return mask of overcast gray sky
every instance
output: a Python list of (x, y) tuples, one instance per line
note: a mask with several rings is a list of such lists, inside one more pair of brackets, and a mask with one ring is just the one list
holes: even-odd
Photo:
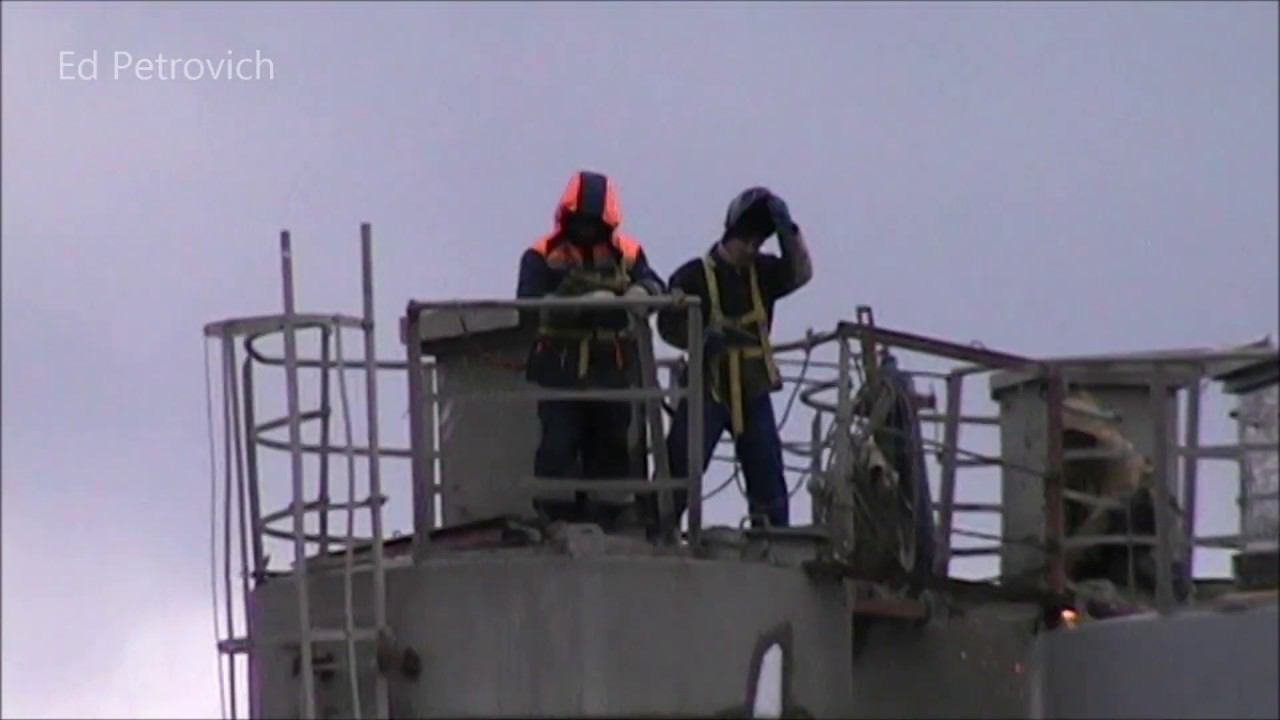
[[(400, 354), (394, 324), (408, 298), (510, 296), (519, 253), (548, 227), (562, 183), (579, 167), (609, 172), (620, 188), (625, 224), (664, 275), (711, 242), (731, 196), (750, 184), (765, 183), (785, 197), (808, 235), (818, 270), (812, 285), (781, 305), (776, 334), (785, 339), (849, 316), (855, 304), (873, 304), (881, 324), (1035, 355), (1228, 344), (1277, 333), (1277, 4), (1226, 3), (817, 4), (148, 4), (3, 4), (3, 711), (5, 715), (206, 716), (218, 712), (208, 584), (208, 480), (200, 328), (207, 321), (280, 309), (277, 232), (294, 231), (300, 309), (355, 314), (359, 308), (357, 223), (374, 223), (380, 354)], [(140, 57), (269, 57), (275, 78), (250, 81), (113, 79), (114, 51)], [(98, 80), (60, 80), (59, 52), (85, 57), (99, 51)], [(394, 423), (404, 400), (389, 396), (382, 404)]]

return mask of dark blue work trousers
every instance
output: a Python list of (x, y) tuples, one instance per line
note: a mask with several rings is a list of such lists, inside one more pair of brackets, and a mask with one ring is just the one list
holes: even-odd
[[(786, 528), (789, 524), (789, 500), (784, 474), (781, 443), (770, 395), (766, 393), (743, 402), (743, 433), (735, 439), (735, 454), (745, 477), (752, 527), (760, 527), (760, 516), (768, 517), (769, 525)], [(678, 407), (667, 441), (672, 478), (688, 477), (688, 407), (685, 399)], [(703, 471), (712, 459), (715, 447), (725, 430), (731, 427), (729, 407), (713, 400), (707, 392), (703, 400), (704, 413), (703, 428)], [(683, 492), (676, 492), (677, 519), (687, 506), (687, 498)]]
[(542, 433), (535, 459), (535, 474), (544, 477), (572, 477), (576, 475), (585, 479), (608, 479), (625, 478), (628, 474), (630, 462), (628, 433), (631, 419), (631, 408), (626, 402), (555, 400), (537, 403)]
[[(538, 402), (538, 410), (542, 432), (535, 458), (535, 475), (547, 478), (578, 478), (592, 480), (624, 479), (629, 473), (630, 453), (628, 438), (631, 410), (628, 403), (554, 400)], [(586, 492), (575, 492), (575, 501), (535, 500), (534, 505), (546, 519), (573, 522), (593, 522), (610, 529), (617, 520), (619, 509), (589, 503)]]

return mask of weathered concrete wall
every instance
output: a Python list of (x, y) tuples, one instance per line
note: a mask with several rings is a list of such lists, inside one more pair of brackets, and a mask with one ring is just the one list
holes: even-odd
[(1280, 654), (1276, 604), (1271, 606), (1233, 613), (1201, 611), (1164, 618), (1113, 620), (1040, 637), (1032, 654), (1042, 680), (1032, 706), (1033, 718), (1280, 718), (1277, 658)]
[[(712, 716), (749, 707), (752, 673), (769, 637), (790, 635), (785, 704), (818, 717), (1016, 718), (1037, 717), (1277, 717), (1278, 638), (1276, 605), (1235, 613), (1191, 611), (1164, 619), (1133, 618), (1092, 623), (1033, 637), (1037, 609), (1028, 605), (988, 604), (922, 627), (884, 620), (852, 629), (840, 586), (812, 582), (799, 570), (763, 563), (605, 552), (576, 558), (544, 548), (442, 553), (388, 572), (388, 622), (401, 644), (419, 654), (422, 672), (414, 679), (393, 671), (388, 684), (393, 717), (626, 716)], [(297, 647), (261, 647), (255, 662), (256, 717), (298, 717)], [(255, 591), (253, 610), (258, 634), (296, 638), (295, 596), (289, 579), (276, 579)], [(322, 643), (316, 655), (332, 664), (317, 680), (317, 705), (322, 717), (350, 717), (346, 654), (342, 643)], [(342, 576), (312, 578), (313, 626), (341, 628)], [(374, 661), (371, 644), (361, 642), (358, 663), (363, 708), (373, 708)], [(368, 575), (362, 573), (354, 584), (358, 625), (370, 625)]]
[(854, 661), (854, 718), (1027, 718), (1031, 691), (1026, 660), (1037, 610), (1025, 605), (997, 604), (969, 610), (964, 615), (921, 627), (886, 620), (872, 622), (869, 627), (855, 627), (859, 649)]
[[(799, 570), (763, 564), (667, 557), (570, 557), (514, 551), (459, 553), (388, 572), (389, 621), (399, 639), (421, 655), (423, 671), (415, 681), (397, 677), (391, 682), (392, 708), (396, 716), (708, 716), (748, 705), (748, 686), (761, 637), (789, 625), (791, 630), (789, 703), (820, 717), (848, 717), (850, 680), (849, 621), (840, 587), (814, 584)], [(262, 717), (297, 717), (297, 681), (291, 671), (293, 651), (265, 650), (261, 657)], [(296, 633), (292, 584), (280, 579), (257, 591), (255, 608), (262, 633)], [(341, 577), (314, 579), (313, 612), (315, 625), (341, 626)], [(344, 671), (320, 686), (320, 709), (347, 715), (348, 684)], [(371, 706), (372, 673), (361, 672), (365, 708)], [(346, 667), (341, 645), (330, 646), (341, 666)], [(356, 598), (367, 598), (367, 583), (357, 583)]]
[[(533, 463), (540, 432), (536, 401), (531, 398), (500, 400), (467, 398), (471, 392), (529, 392), (536, 388), (525, 380), (523, 371), (497, 362), (523, 363), (529, 342), (516, 332), (502, 334), (492, 333), (471, 343), (489, 355), (482, 359), (472, 359), (462, 352), (437, 351), (437, 374), (439, 410), (443, 525), (447, 527), (506, 514), (527, 517), (534, 516), (531, 493), (518, 485), (522, 478), (533, 475)], [(419, 533), (429, 532), (429, 528), (416, 528)], [(495, 443), (502, 451), (495, 452)]]
[(1097, 622), (1033, 637), (1035, 609), (1024, 606), (990, 605), (938, 626), (919, 628), (883, 622), (863, 631), (862, 646), (854, 662), (854, 716), (862, 718), (895, 717), (936, 718), (976, 717), (1005, 718), (1280, 718), (1278, 695), (1280, 638), (1275, 604), (1268, 607), (1233, 613), (1209, 611), (1189, 612), (1168, 618), (1137, 618)]

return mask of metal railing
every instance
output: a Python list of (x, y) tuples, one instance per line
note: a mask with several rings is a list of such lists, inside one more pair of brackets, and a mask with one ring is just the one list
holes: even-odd
[[(236, 658), (266, 644), (297, 645), (300, 664), (299, 715), (310, 719), (316, 717), (314, 642), (345, 642), (353, 716), (362, 717), (355, 641), (380, 641), (386, 628), (386, 596), (382, 512), (386, 500), (381, 491), (380, 456), (408, 456), (407, 452), (379, 447), (376, 371), (389, 365), (377, 362), (374, 347), (371, 226), (364, 224), (361, 228), (363, 316), (300, 314), (294, 310), (291, 240), (287, 230), (281, 236), (284, 314), (214, 322), (204, 328), (205, 337), (221, 340), (224, 431), (225, 505), (223, 534), (226, 635), (218, 637), (218, 650), (227, 656), (231, 670), (231, 718), (237, 717)], [(250, 590), (269, 575), (264, 547), (268, 536), (292, 541), (294, 552), (293, 577), (298, 617), (297, 636), (267, 637), (255, 633), (250, 610)], [(317, 564), (308, 551), (309, 544), (316, 544), (322, 556), (337, 546), (343, 549), (344, 620), (340, 628), (313, 628), (308, 571)], [(289, 452), (291, 464), (291, 500), (285, 509), (263, 513), (258, 447)], [(259, 423), (255, 418), (253, 362), (284, 367), (288, 415)], [(361, 367), (366, 374), (367, 446), (354, 447), (345, 371)], [(357, 567), (371, 570), (373, 628), (355, 627), (351, 584)], [(299, 408), (299, 368), (312, 366), (321, 370), (320, 408), (305, 412)], [(329, 489), (329, 455), (338, 452), (346, 457), (349, 482), (346, 502), (332, 502)], [(233, 610), (231, 553), (232, 538), (238, 538), (242, 601), (246, 624), (244, 636), (237, 634)], [(345, 440), (340, 446), (330, 443), (331, 394), (329, 374), (335, 367), (339, 371), (338, 385)], [(304, 498), (303, 454), (318, 454), (321, 458), (318, 498), (309, 501)], [(321, 332), (321, 359), (317, 361), (299, 359), (296, 333), (313, 328)], [(345, 360), (341, 333), (355, 329), (363, 331), (364, 357), (360, 363)], [(355, 458), (359, 455), (367, 459), (369, 496), (359, 501), (355, 496)], [(375, 672), (375, 717), (388, 718), (389, 708), (385, 675)], [(278, 332), (284, 339), (284, 358), (266, 357), (255, 345), (261, 339)], [(371, 530), (369, 538), (354, 537), (354, 514), (357, 509), (369, 510)], [(329, 514), (335, 511), (347, 512), (346, 533), (338, 537), (329, 532)], [(321, 421), (319, 444), (302, 443), (302, 423)], [(235, 340), (244, 340), (243, 386), (238, 382)], [(288, 443), (269, 439), (265, 433), (287, 426)], [(238, 495), (238, 528), (231, 528), (233, 487)], [(357, 563), (353, 553), (357, 544), (368, 544), (369, 553)], [(317, 513), (319, 532), (306, 532), (306, 518)], [(329, 359), (331, 339), (336, 357)], [(275, 526), (287, 522), (287, 530)], [(256, 704), (250, 697), (250, 713)]]
[[(947, 371), (906, 371), (908, 375), (945, 381), (944, 410), (917, 414), (922, 423), (942, 426), (942, 441), (921, 440), (937, 454), (940, 471), (936, 503), (936, 574), (949, 576), (951, 558), (999, 554), (1005, 546), (1018, 543), (1043, 555), (1043, 586), (1060, 596), (1071, 588), (1064, 561), (1065, 551), (1111, 544), (1154, 547), (1157, 570), (1156, 606), (1164, 613), (1174, 606), (1170, 569), (1181, 541), (1188, 573), (1195, 548), (1242, 546), (1248, 537), (1197, 537), (1193, 522), (1186, 522), (1182, 538), (1175, 537), (1167, 478), (1180, 468), (1184, 517), (1195, 518), (1200, 459), (1239, 460), (1242, 451), (1277, 450), (1274, 445), (1199, 446), (1200, 381), (1214, 362), (1275, 356), (1274, 350), (1039, 360), (878, 327), (868, 311), (860, 311), (858, 319), (774, 348), (780, 367), (801, 369), (782, 376), (791, 398), (779, 424), (786, 425), (795, 398), (812, 411), (807, 441), (784, 441), (783, 453), (802, 462), (785, 465), (785, 472), (800, 479), (787, 491), (794, 496), (807, 477), (811, 486), (837, 481), (832, 473), (849, 466), (863, 419), (855, 416), (855, 398), (875, 379), (881, 349), (905, 350), (955, 364)], [(294, 310), (288, 234), (282, 236), (285, 314), (235, 319), (206, 326), (205, 337), (221, 340), (224, 432), (224, 569), (228, 637), (219, 646), (234, 658), (254, 643), (251, 626), (238, 638), (232, 613), (231, 538), (239, 536), (243, 604), (246, 609), (251, 586), (269, 575), (263, 546), (267, 537), (292, 540), (299, 602), (303, 694), (312, 699), (310, 639), (326, 633), (310, 627), (306, 573), (333, 558), (308, 558), (308, 544), (318, 545), (320, 555), (343, 548), (347, 578), (353, 571), (352, 547), (363, 544), (371, 550), (358, 563), (374, 570), (374, 608), (385, 608), (382, 513), (379, 460), (384, 457), (411, 460), (414, 489), (422, 498), (414, 506), (417, 544), (430, 542), (425, 529), (435, 528), (435, 504), (445, 485), (433, 468), (441, 453), (424, 417), (437, 399), (433, 363), (424, 353), (418, 314), (427, 311), (464, 312), (483, 309), (534, 310), (684, 310), (690, 338), (702, 337), (702, 317), (697, 298), (670, 295), (650, 298), (490, 300), (408, 303), (405, 361), (378, 361), (374, 353), (370, 230), (362, 226), (364, 316), (300, 314)], [(1147, 381), (1155, 427), (1164, 427), (1170, 370), (1190, 371), (1196, 379), (1188, 396), (1185, 441), (1158, 432), (1153, 454), (1156, 533), (1065, 537), (1066, 504), (1114, 508), (1115, 501), (1062, 486), (1064, 464), (1083, 455), (1062, 448), (1064, 413), (1080, 411), (1064, 404), (1075, 373), (1084, 368), (1141, 361), (1152, 365)], [(733, 482), (737, 473), (708, 494), (703, 487), (703, 350), (700, 342), (690, 342), (687, 360), (654, 357), (647, 320), (632, 327), (648, 346), (640, 355), (652, 366), (640, 388), (555, 390), (533, 386), (510, 392), (483, 391), (451, 395), (451, 400), (498, 402), (560, 399), (644, 402), (657, 475), (601, 482), (529, 477), (525, 487), (588, 492), (607, 489), (656, 494), (667, 508), (674, 490), (688, 492), (688, 544), (698, 546), (703, 528), (703, 502)], [(961, 448), (962, 427), (1000, 425), (1000, 418), (964, 413), (964, 381), (997, 370), (1019, 370), (1040, 381), (1045, 391), (1045, 454), (1038, 466), (1017, 469), (1044, 482), (1044, 523), (1040, 538), (1011, 538), (955, 526), (957, 515), (1004, 513), (1003, 504), (957, 502), (957, 481), (965, 468), (1012, 466), (1000, 457)], [(381, 447), (378, 440), (377, 371), (407, 372), (411, 442), (408, 448)], [(663, 399), (689, 402), (687, 477), (669, 480), (660, 460), (665, 437), (659, 409)], [(262, 512), (258, 448), (290, 453), (293, 501), (283, 510)], [(262, 422), (255, 420), (254, 365), (284, 369), (289, 414)], [(354, 458), (369, 461), (369, 498), (334, 503), (330, 496), (329, 458), (342, 452), (354, 483)], [(343, 372), (362, 369), (366, 375), (368, 440), (362, 448), (352, 441)], [(304, 368), (320, 371), (320, 407), (308, 411), (299, 407), (299, 372)], [(333, 444), (329, 424), (333, 412), (330, 372), (338, 371), (346, 444)], [(303, 498), (302, 457), (309, 453), (320, 456), (319, 492), (313, 501)], [(352, 330), (364, 332), (364, 358), (355, 361), (344, 358), (340, 333)], [(320, 332), (320, 358), (299, 357), (296, 333), (313, 329)], [(371, 537), (354, 538), (350, 516), (359, 506), (372, 513)], [(283, 334), (284, 356), (270, 356), (258, 346), (262, 338)], [(341, 510), (349, 513), (345, 537), (330, 534), (329, 513)], [(995, 543), (977, 548), (953, 548), (953, 537), (971, 537)], [(319, 442), (303, 442), (302, 425), (321, 422)], [(379, 717), (385, 717), (385, 679), (379, 674)], [(814, 351), (835, 347), (835, 361), (812, 358)], [(243, 338), (245, 358), (238, 374), (235, 340)], [(674, 377), (687, 362), (688, 387), (677, 387)], [(307, 532), (304, 520), (318, 513), (318, 532)], [(349, 640), (362, 634), (349, 626), (335, 636)], [(314, 700), (303, 699), (303, 715), (314, 716)], [(657, 383), (657, 368), (668, 370), (668, 383)], [(385, 610), (377, 610), (374, 625), (385, 626)], [(233, 507), (238, 510), (239, 533), (232, 530)], [(287, 427), (287, 441), (269, 436)], [(732, 456), (713, 455), (713, 462), (732, 461)], [(353, 702), (358, 713), (358, 688), (353, 686)]]
[[(1183, 598), (1175, 597), (1175, 582), (1181, 581), (1189, 587), (1194, 578), (1194, 551), (1198, 548), (1243, 548), (1248, 538), (1242, 534), (1214, 537), (1198, 535), (1195, 529), (1198, 489), (1204, 479), (1197, 471), (1199, 461), (1208, 457), (1236, 460), (1244, 451), (1261, 450), (1276, 452), (1280, 447), (1274, 444), (1257, 446), (1229, 443), (1211, 448), (1207, 454), (1199, 445), (1202, 381), (1209, 363), (1274, 356), (1274, 350), (1205, 352), (1143, 358), (1103, 358), (1050, 360), (1065, 387), (1070, 387), (1076, 374), (1097, 366), (1151, 363), (1150, 372), (1129, 377), (1145, 386), (1149, 401), (1149, 425), (1155, 429), (1150, 455), (1155, 533), (1150, 535), (1131, 531), (1123, 534), (1076, 535), (1063, 538), (1056, 548), (1047, 543), (1041, 549), (1052, 557), (1070, 550), (1080, 551), (1105, 545), (1122, 546), (1128, 551), (1130, 580), (1127, 588), (1133, 600), (1133, 560), (1137, 547), (1150, 547), (1156, 573), (1154, 592), (1155, 609), (1166, 614), (1177, 606), (1195, 600), (1189, 593)], [(1159, 430), (1169, 427), (1169, 397), (1175, 397), (1180, 384), (1171, 381), (1170, 374), (1175, 368), (1192, 373), (1184, 388), (1186, 411), (1185, 436), (1181, 443), (1169, 432)], [(1062, 488), (1062, 499), (1092, 509), (1125, 509), (1126, 503), (1093, 494)], [(1092, 450), (1062, 452), (1063, 462), (1097, 456)], [(1172, 489), (1180, 487), (1181, 511), (1176, 508)], [(1171, 575), (1176, 563), (1183, 565), (1184, 575), (1177, 579)], [(1241, 505), (1249, 502), (1248, 494), (1242, 490)], [(1015, 542), (1008, 538), (1000, 538), (1002, 543)], [(1174, 533), (1180, 523), (1182, 534)]]
[[(1243, 452), (1277, 451), (1276, 444), (1227, 444), (1204, 448), (1198, 445), (1201, 380), (1215, 363), (1276, 357), (1275, 349), (1257, 348), (1216, 352), (1199, 351), (1041, 360), (876, 327), (868, 314), (857, 321), (840, 323), (834, 332), (814, 335), (798, 343), (778, 346), (781, 353), (802, 348), (806, 353), (829, 343), (839, 344), (837, 362), (809, 361), (811, 366), (827, 372), (829, 377), (802, 381), (801, 400), (814, 411), (809, 446), (809, 474), (828, 473), (846, 465), (855, 421), (851, 413), (852, 401), (873, 374), (879, 348), (894, 348), (956, 363), (949, 371), (906, 372), (908, 376), (945, 380), (945, 411), (919, 414), (920, 422), (942, 425), (943, 441), (923, 441), (937, 453), (940, 472), (936, 512), (936, 575), (948, 577), (951, 558), (997, 555), (1010, 544), (1030, 547), (1043, 556), (1043, 584), (1050, 592), (1063, 597), (1076, 587), (1067, 577), (1066, 552), (1108, 545), (1126, 545), (1131, 561), (1136, 547), (1150, 547), (1157, 571), (1154, 604), (1163, 613), (1176, 606), (1171, 570), (1180, 559), (1190, 574), (1194, 548), (1240, 547), (1250, 539), (1239, 535), (1212, 537), (1196, 535), (1193, 521), (1184, 522), (1181, 536), (1173, 532), (1177, 524), (1169, 479), (1181, 469), (1182, 517), (1194, 518), (1196, 510), (1197, 464), (1200, 459), (1238, 460)], [(1138, 533), (1066, 536), (1065, 511), (1069, 503), (1093, 509), (1124, 507), (1118, 501), (1063, 486), (1065, 463), (1087, 458), (1093, 451), (1062, 448), (1064, 418), (1067, 413), (1096, 415), (1101, 419), (1116, 419), (1064, 402), (1082, 369), (1149, 363), (1148, 371), (1129, 378), (1148, 389), (1152, 427), (1165, 427), (1168, 409), (1164, 398), (1178, 386), (1169, 377), (1175, 369), (1194, 372), (1196, 381), (1188, 392), (1185, 441), (1157, 431), (1151, 456), (1156, 530), (1151, 536)], [(971, 452), (960, 446), (963, 426), (999, 426), (1000, 417), (965, 415), (962, 404), (964, 380), (998, 370), (1020, 372), (1042, 384), (1045, 404), (1045, 455), (1037, 467), (1017, 467), (1000, 456)], [(956, 516), (975, 514), (1004, 514), (1003, 502), (967, 503), (956, 502), (957, 483), (964, 468), (1003, 467), (1022, 472), (1044, 483), (1043, 527), (1037, 539), (1007, 537), (955, 526)], [(977, 548), (953, 548), (955, 536), (994, 542)], [(1267, 498), (1254, 498), (1242, 489), (1241, 506)], [(852, 351), (851, 343), (859, 344), (861, 353)], [(825, 396), (837, 391), (835, 400)]]
[[(1076, 544), (1153, 544), (1156, 548), (1156, 570), (1164, 575), (1158, 576), (1156, 594), (1157, 610), (1168, 613), (1176, 603), (1172, 595), (1172, 579), (1167, 574), (1176, 560), (1184, 564), (1186, 583), (1193, 579), (1194, 552), (1197, 548), (1245, 550), (1251, 538), (1242, 528), (1249, 503), (1270, 498), (1266, 496), (1255, 497), (1245, 482), (1243, 454), (1253, 452), (1280, 452), (1280, 444), (1234, 442), (1211, 446), (1200, 446), (1201, 406), (1205, 379), (1210, 376), (1212, 367), (1226, 363), (1277, 359), (1277, 350), (1268, 346), (1218, 351), (1185, 351), (1126, 356), (1065, 358), (1056, 362), (1074, 372), (1109, 366), (1150, 365), (1150, 373), (1146, 382), (1153, 428), (1167, 427), (1169, 393), (1185, 393), (1186, 420), (1183, 441), (1179, 443), (1175, 434), (1156, 431), (1152, 458), (1152, 476), (1163, 481), (1155, 483), (1157, 532), (1155, 536), (1110, 536), (1078, 539)], [(1240, 509), (1241, 533), (1211, 536), (1197, 534), (1195, 528), (1200, 483), (1199, 462), (1211, 459), (1240, 464), (1240, 493), (1236, 500)], [(1170, 485), (1180, 486), (1182, 527), (1181, 538), (1173, 534), (1175, 523)], [(1077, 501), (1097, 507), (1114, 506), (1114, 501), (1090, 496)], [(1182, 374), (1182, 382), (1174, 383), (1170, 377), (1174, 372)]]
[[(424, 339), (418, 318), (427, 311), (462, 313), (479, 310), (507, 310), (528, 311), (561, 310), (590, 311), (624, 310), (632, 312), (631, 330), (641, 346), (641, 366), (650, 369), (639, 388), (611, 388), (555, 389), (532, 385), (518, 390), (461, 392), (450, 395), (450, 401), (519, 402), (557, 400), (600, 401), (642, 401), (653, 411), (662, 399), (682, 400), (688, 403), (688, 477), (666, 479), (666, 469), (660, 467), (656, 477), (616, 478), (605, 481), (534, 477), (525, 478), (521, 484), (525, 489), (583, 492), (607, 490), (657, 494), (661, 508), (671, 507), (673, 490), (686, 490), (688, 499), (687, 541), (692, 546), (699, 545), (702, 527), (702, 493), (703, 466), (701, 453), (703, 430), (703, 351), (701, 342), (689, 342), (687, 387), (663, 386), (657, 382), (657, 361), (653, 354), (648, 312), (666, 309), (684, 310), (689, 338), (702, 338), (702, 317), (698, 298), (678, 294), (647, 297), (578, 298), (409, 302), (404, 325), (408, 367), (422, 367)], [(416, 543), (425, 548), (430, 538), (422, 529), (436, 528), (436, 501), (439, 494), (433, 464), (440, 453), (428, 431), (427, 414), (437, 399), (435, 384), (420, 372), (410, 372), (409, 383), (411, 448), (414, 484), (423, 499), (415, 508)], [(650, 436), (655, 439), (649, 452), (661, 454), (656, 442), (665, 437), (658, 412), (647, 413)], [(638, 310), (645, 319), (635, 317)]]

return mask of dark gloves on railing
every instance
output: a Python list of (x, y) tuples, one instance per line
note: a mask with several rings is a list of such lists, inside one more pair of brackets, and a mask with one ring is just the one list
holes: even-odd
[[(649, 289), (640, 283), (634, 283), (628, 287), (624, 294), (624, 297), (633, 298), (645, 298), (650, 297)], [(649, 306), (631, 306), (628, 310), (634, 318), (640, 321), (644, 321), (654, 309)]]

